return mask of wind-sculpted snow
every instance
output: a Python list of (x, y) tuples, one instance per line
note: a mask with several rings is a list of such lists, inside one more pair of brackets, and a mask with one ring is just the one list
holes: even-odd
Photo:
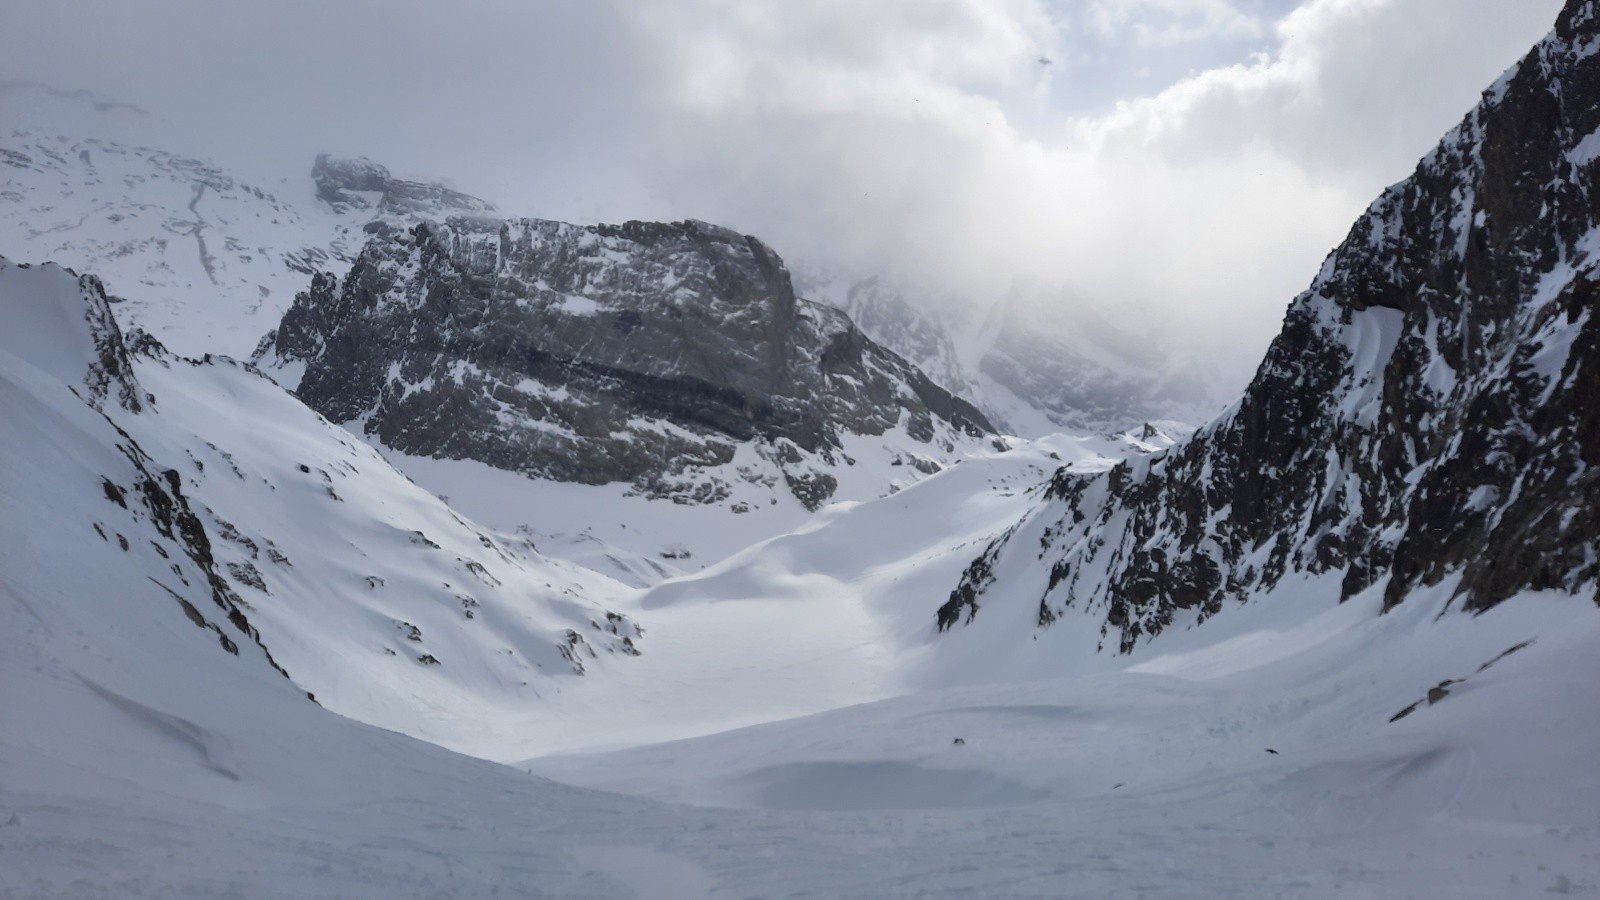
[(1059, 471), (1043, 503), (974, 562), (936, 618), (941, 630), (973, 620), (987, 603), (1036, 603), (1038, 626), (1047, 626), (1073, 609), (1103, 617), (1101, 631), (1121, 651), (1182, 621), (1199, 621), (1277, 584), (1288, 572), (1342, 573), (1342, 597), (1380, 588), (1387, 610), (1418, 588), (1453, 578), (1460, 607), (1480, 611), (1527, 589), (1593, 590), (1600, 567), (1600, 324), (1596, 314), (1600, 213), (1600, 163), (1587, 151), (1600, 127), (1600, 22), (1591, 3), (1571, 2), (1553, 32), (1485, 94), (1482, 103), (1399, 183), (1377, 199), (1294, 304), (1251, 385), (1231, 410), (1167, 453), (1129, 460), (1100, 476)]
[[(535, 477), (594, 484), (628, 482), (644, 493), (690, 503), (733, 503), (738, 482), (782, 488), (813, 510), (834, 496), (840, 469), (856, 465), (844, 448), (845, 436), (903, 434), (934, 458), (949, 462), (992, 432), (983, 415), (868, 339), (838, 310), (797, 299), (782, 261), (760, 241), (699, 222), (580, 227), (552, 221), (455, 219), (377, 235), (343, 279), (321, 274), (298, 298), (257, 357), (285, 373), (302, 399), (335, 422), (355, 422), (389, 448), (419, 456), (475, 460)], [(741, 444), (758, 448), (760, 465), (730, 467)]]

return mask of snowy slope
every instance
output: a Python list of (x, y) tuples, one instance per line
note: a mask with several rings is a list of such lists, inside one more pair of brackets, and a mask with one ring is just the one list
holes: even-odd
[[(568, 778), (735, 810), (664, 805), (559, 786), (339, 718), (312, 704), (246, 643), (234, 657), (151, 578), (165, 581), (203, 615), (211, 610), (206, 592), (167, 578), (159, 532), (105, 500), (100, 478), (134, 479), (114, 428), (59, 382), (8, 353), (0, 357), (1, 503), (50, 515), (0, 515), (0, 772), (0, 891), (12, 896), (426, 897), (431, 896), (692, 897), (761, 895), (1103, 897), (1433, 896), (1515, 898), (1595, 890), (1598, 795), (1590, 763), (1600, 748), (1595, 706), (1595, 612), (1535, 597), (1504, 604), (1484, 618), (1430, 622), (1422, 602), (1402, 617), (1341, 616), (1255, 639), (1292, 644), (1300, 656), (1242, 673), (1232, 650), (1143, 660), (1142, 670), (1083, 680), (949, 690), (625, 755), (543, 760), (535, 767)], [(1386, 719), (1444, 677), (1468, 676), (1452, 695), (1391, 725)], [(130, 551), (96, 537), (88, 521), (130, 537)], [(1530, 636), (1536, 642), (1474, 674), (1475, 667)]]
[[(220, 601), (240, 609), (289, 676), (331, 709), (377, 724), (451, 744), (475, 729), (459, 721), (526, 707), (585, 675), (596, 678), (636, 657), (645, 642), (634, 623), (604, 607), (627, 589), (587, 570), (547, 559), (522, 539), (497, 537), (468, 521), (387, 464), (377, 452), (319, 417), (258, 372), (228, 359), (186, 360), (143, 338), (130, 355), (110, 317), (98, 281), (54, 266), (22, 267), (0, 260), (0, 310), (19, 327), (0, 339), (0, 348), (81, 389), (150, 463), (153, 475), (136, 483), (113, 478), (106, 491), (138, 497), (146, 480), (186, 497)], [(113, 387), (88, 388), (106, 379), (101, 359), (124, 360)]]
[[(1084, 680), (950, 690), (621, 756), (541, 761), (564, 777), (738, 810), (673, 806), (562, 787), (333, 716), (310, 702), (245, 642), (233, 656), (155, 580), (210, 616), (208, 592), (165, 577), (180, 549), (132, 512), (107, 503), (100, 479), (138, 477), (113, 427), (58, 380), (6, 353), (0, 356), (0, 460), (0, 704), (9, 727), (0, 731), (0, 892), (13, 896), (427, 897), (432, 896), (691, 897), (754, 895), (1104, 897), (1434, 896), (1516, 898), (1595, 890), (1598, 796), (1590, 762), (1600, 749), (1595, 706), (1595, 612), (1534, 596), (1504, 604), (1483, 618), (1430, 622), (1425, 602), (1398, 616), (1343, 615), (1253, 637), (1293, 646), (1299, 654), (1262, 668), (1239, 672), (1234, 649), (1143, 659), (1141, 670)], [(1445, 699), (1392, 724), (1386, 719), (1443, 677), (1469, 676)], [(96, 537), (88, 521), (130, 538), (130, 551)], [(1475, 674), (1475, 667), (1531, 636), (1535, 642)]]
[[(612, 674), (595, 691), (608, 694), (606, 702), (537, 711), (520, 735), (508, 724), (504, 741), (481, 751), (496, 759), (511, 760), (541, 753), (687, 737), (892, 696), (927, 686), (935, 634), (925, 621), (926, 612), (957, 575), (975, 545), (1027, 506), (1027, 491), (1059, 463), (1049, 453), (1081, 455), (1087, 465), (1111, 465), (1091, 447), (1062, 438), (1056, 451), (1033, 447), (971, 459), (881, 500), (831, 505), (789, 533), (768, 538), (692, 575), (663, 582), (615, 606), (646, 631), (646, 654)], [(531, 726), (536, 716), (558, 716), (567, 726), (554, 732)]]
[[(730, 463), (702, 468), (681, 479), (685, 485), (700, 477), (726, 491), (718, 504), (684, 503), (647, 495), (628, 483), (591, 485), (532, 478), (494, 468), (473, 460), (448, 460), (409, 455), (375, 445), (399, 469), (473, 519), (534, 541), (546, 555), (570, 560), (637, 587), (652, 585), (670, 577), (699, 571), (761, 541), (802, 528), (815, 514), (788, 490), (772, 460), (750, 445), (738, 446)], [(839, 455), (853, 462), (825, 470), (836, 477), (836, 501), (851, 504), (896, 494), (944, 468), (926, 452), (927, 447), (898, 429), (879, 436), (843, 435)], [(963, 449), (978, 459), (997, 451), (976, 444)], [(1117, 447), (1118, 456), (1137, 448)], [(1008, 439), (1003, 446), (1024, 444)]]
[[(485, 895), (502, 888), (536, 896), (628, 897), (626, 862), (609, 863), (600, 849), (618, 844), (612, 824), (619, 815), (639, 816), (641, 806), (563, 789), (333, 715), (319, 708), (272, 668), (259, 649), (220, 615), (182, 543), (161, 532), (135, 501), (126, 509), (107, 502), (101, 479), (127, 484), (145, 476), (114, 426), (46, 372), (0, 350), (0, 510), (0, 706), (8, 726), (0, 733), (0, 895), (31, 898), (120, 896), (371, 897)], [(695, 865), (640, 850), (635, 867), (652, 867), (657, 885), (695, 884)], [(665, 816), (637, 820), (639, 844), (664, 837)]]
[[(1600, 613), (1555, 597), (1527, 596), (1478, 619), (1432, 620), (1447, 596), (1436, 592), (1398, 616), (1375, 617), (1376, 596), (1289, 623), (1256, 621), (1229, 640), (1184, 654), (1147, 653), (1131, 668), (1039, 681), (938, 690), (708, 737), (604, 754), (531, 759), (527, 768), (562, 780), (676, 802), (788, 813), (818, 828), (846, 821), (892, 861), (904, 846), (876, 831), (884, 821), (916, 821), (925, 835), (965, 820), (970, 846), (928, 873), (962, 879), (950, 895), (985, 895), (997, 869), (1020, 866), (1001, 893), (1047, 896), (1533, 897), (1600, 890), (1600, 822), (1593, 816), (1600, 794), (1590, 763), (1600, 745), (1593, 645), (1600, 635)], [(1030, 840), (1034, 856), (1056, 860), (1057, 868), (1043, 883), (1024, 875), (1031, 864), (1006, 854), (1006, 838)], [(1424, 697), (1445, 679), (1462, 679), (1432, 706)], [(1397, 722), (1390, 719), (1417, 700), (1422, 706)]]

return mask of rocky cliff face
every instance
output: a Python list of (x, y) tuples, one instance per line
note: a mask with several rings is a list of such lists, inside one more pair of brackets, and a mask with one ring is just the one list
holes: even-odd
[(1600, 256), (1600, 21), (1593, 3), (1572, 0), (1548, 37), (1484, 94), (1482, 103), (1400, 182), (1373, 204), (1290, 309), (1251, 386), (1229, 411), (1165, 454), (1131, 460), (1099, 476), (1058, 472), (1036, 511), (974, 561), (936, 619), (941, 630), (972, 620), (985, 603), (1027, 597), (1045, 627), (1070, 607), (1104, 612), (1102, 633), (1124, 652), (1185, 616), (1202, 619), (1279, 582), (1287, 573), (1342, 573), (1342, 595), (1381, 589), (1386, 610), (1418, 587), (1452, 580), (1460, 606), (1480, 611), (1524, 590), (1592, 591), (1600, 571)]
[(445, 224), (379, 232), (343, 279), (324, 274), (300, 295), (257, 357), (289, 374), (304, 401), (336, 422), (356, 422), (385, 445), (414, 455), (474, 459), (531, 476), (589, 483), (632, 482), (646, 492), (700, 503), (726, 499), (727, 483), (685, 474), (733, 464), (739, 446), (753, 446), (762, 462), (739, 466), (732, 478), (781, 480), (800, 502), (814, 508), (834, 494), (834, 467), (852, 465), (844, 437), (902, 432), (937, 458), (992, 431), (982, 414), (861, 334), (841, 311), (797, 299), (782, 260), (756, 239), (699, 222), (580, 227), (551, 221), (454, 218)]

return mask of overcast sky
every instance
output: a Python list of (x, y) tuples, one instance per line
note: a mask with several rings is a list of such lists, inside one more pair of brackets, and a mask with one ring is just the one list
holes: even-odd
[(1561, 0), (631, 0), (459, 2), (8, 0), (0, 9), (0, 79), (36, 79), (61, 88), (87, 88), (140, 104), (178, 123), (218, 159), (303, 170), (317, 149), (366, 154), (400, 171), (444, 177), (516, 214), (580, 221), (700, 217), (759, 235), (794, 263), (887, 274), (988, 301), (1019, 279), (1052, 285), (1136, 322), (1200, 315), (1256, 352), (1353, 219), (1384, 186), (1397, 180), (1553, 22)]

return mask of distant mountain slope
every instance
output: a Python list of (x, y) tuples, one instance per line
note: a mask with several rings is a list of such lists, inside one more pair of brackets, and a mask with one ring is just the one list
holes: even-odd
[(46, 259), (96, 274), (114, 286), (122, 322), (143, 327), (180, 352), (194, 356), (217, 352), (245, 358), (316, 271), (350, 262), (366, 240), (365, 226), (377, 221), (407, 226), (426, 218), (492, 212), (491, 204), (438, 185), (400, 179), (370, 160), (318, 157), (309, 172), (279, 181), (258, 181), (154, 141), (181, 141), (134, 107), (91, 95), (64, 93), (38, 85), (0, 85), (0, 114), (10, 117), (0, 137), (0, 252), (15, 259)]
[(1464, 609), (1483, 610), (1525, 589), (1592, 592), (1600, 572), (1600, 256), (1600, 17), (1594, 3), (1572, 0), (1552, 33), (1485, 93), (1482, 102), (1420, 162), (1414, 174), (1379, 197), (1293, 305), (1250, 387), (1230, 411), (1163, 455), (1132, 459), (1102, 475), (1057, 474), (1045, 501), (975, 560), (936, 617), (940, 630), (973, 621), (988, 606), (1027, 604), (1040, 628), (1071, 612), (1096, 618), (1111, 644), (1124, 650), (1173, 626), (1206, 618), (1297, 573), (1335, 575), (1346, 599), (1372, 587), (1391, 608), (1420, 586), (1449, 583)]
[(881, 473), (874, 497), (889, 487), (890, 465), (936, 470), (985, 442), (993, 430), (981, 413), (863, 335), (841, 311), (797, 299), (782, 260), (756, 239), (699, 222), (580, 226), (548, 221), (457, 218), (408, 230), (380, 228), (345, 277), (321, 276), (296, 301), (257, 354), (310, 405), (336, 422), (353, 422), (386, 446), (413, 455), (475, 460), (535, 477), (587, 483), (628, 482), (644, 493), (692, 503), (767, 504), (782, 490), (812, 509), (833, 498), (844, 470), (861, 466)]

